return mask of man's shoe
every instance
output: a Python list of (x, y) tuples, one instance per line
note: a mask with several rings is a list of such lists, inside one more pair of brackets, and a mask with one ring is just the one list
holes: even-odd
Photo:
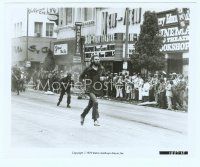
[(60, 102), (58, 102), (57, 105), (58, 107), (60, 104)]
[(84, 123), (84, 118), (85, 117), (81, 116), (81, 125), (85, 124)]
[(69, 105), (67, 105), (67, 108), (71, 108), (71, 106)]
[(97, 120), (95, 121), (94, 122), (94, 126), (100, 126), (99, 122)]

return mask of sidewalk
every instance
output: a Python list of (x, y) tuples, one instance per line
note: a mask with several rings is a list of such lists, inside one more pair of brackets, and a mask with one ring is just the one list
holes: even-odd
[[(131, 100), (133, 101), (119, 100), (114, 98), (102, 97), (96, 97), (100, 100), (111, 101), (121, 103), (128, 104), (137, 105), (143, 107), (141, 106), (145, 107), (156, 108), (162, 109), (158, 107), (155, 101), (151, 102), (142, 102), (138, 101), (140, 102), (135, 101)], [(31, 88), (29, 88), (25, 90), (37, 92), (43, 94), (48, 94), (48, 91), (47, 93), (44, 91), (39, 90), (35, 90)], [(81, 92), (78, 88), (76, 91), (76, 93), (72, 93), (72, 96), (77, 97), (78, 97)], [(188, 111), (182, 110), (169, 110), (167, 111), (174, 112), (186, 112)], [(86, 95), (84, 95), (84, 97), (79, 100), (85, 99), (89, 99), (90, 98)], [(60, 94), (55, 93), (52, 94), (60, 96), (58, 95)], [(50, 95), (53, 93), (49, 92), (49, 96)], [(168, 109), (164, 109), (162, 110), (166, 110)]]

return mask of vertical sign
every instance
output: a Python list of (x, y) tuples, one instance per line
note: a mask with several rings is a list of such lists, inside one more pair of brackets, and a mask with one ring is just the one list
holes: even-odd
[(81, 22), (77, 22), (75, 23), (76, 29), (76, 55), (80, 55), (81, 45), (81, 24), (82, 26)]
[(102, 34), (105, 35), (107, 34), (107, 24), (108, 12), (102, 12)]
[(115, 28), (117, 25), (117, 13), (112, 13), (114, 14), (109, 14), (109, 28)]
[(132, 22), (133, 24), (137, 24), (141, 22), (141, 8), (137, 8), (133, 11), (135, 12), (133, 13), (135, 17), (131, 18), (133, 19)]

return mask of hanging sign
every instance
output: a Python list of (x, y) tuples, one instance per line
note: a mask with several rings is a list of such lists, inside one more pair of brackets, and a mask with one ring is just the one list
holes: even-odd
[(81, 22), (77, 22), (75, 23), (76, 29), (75, 27), (76, 33), (76, 55), (79, 55), (80, 54), (81, 44), (81, 27), (82, 23)]

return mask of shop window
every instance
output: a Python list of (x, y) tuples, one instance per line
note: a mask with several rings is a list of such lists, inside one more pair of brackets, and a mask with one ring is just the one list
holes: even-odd
[(46, 36), (48, 37), (52, 37), (53, 35), (54, 23), (46, 23)]
[(43, 23), (41, 22), (35, 22), (35, 25), (34, 30), (35, 36), (40, 37), (42, 36), (42, 29)]
[(94, 52), (94, 47), (85, 47), (85, 52)]
[(105, 52), (105, 57), (113, 57), (113, 52), (111, 51), (107, 51), (109, 52)]
[(107, 49), (107, 45), (97, 45), (95, 50), (98, 51), (106, 51)]
[(108, 50), (115, 50), (115, 45), (108, 45), (107, 48), (108, 46)]
[(72, 12), (72, 8), (67, 8), (65, 9), (66, 13), (66, 25), (71, 24), (72, 24), (72, 17), (73, 13)]
[(92, 54), (93, 53), (85, 53), (85, 58), (91, 58)]
[(99, 55), (99, 57), (105, 57), (105, 53), (104, 52), (100, 52)]

